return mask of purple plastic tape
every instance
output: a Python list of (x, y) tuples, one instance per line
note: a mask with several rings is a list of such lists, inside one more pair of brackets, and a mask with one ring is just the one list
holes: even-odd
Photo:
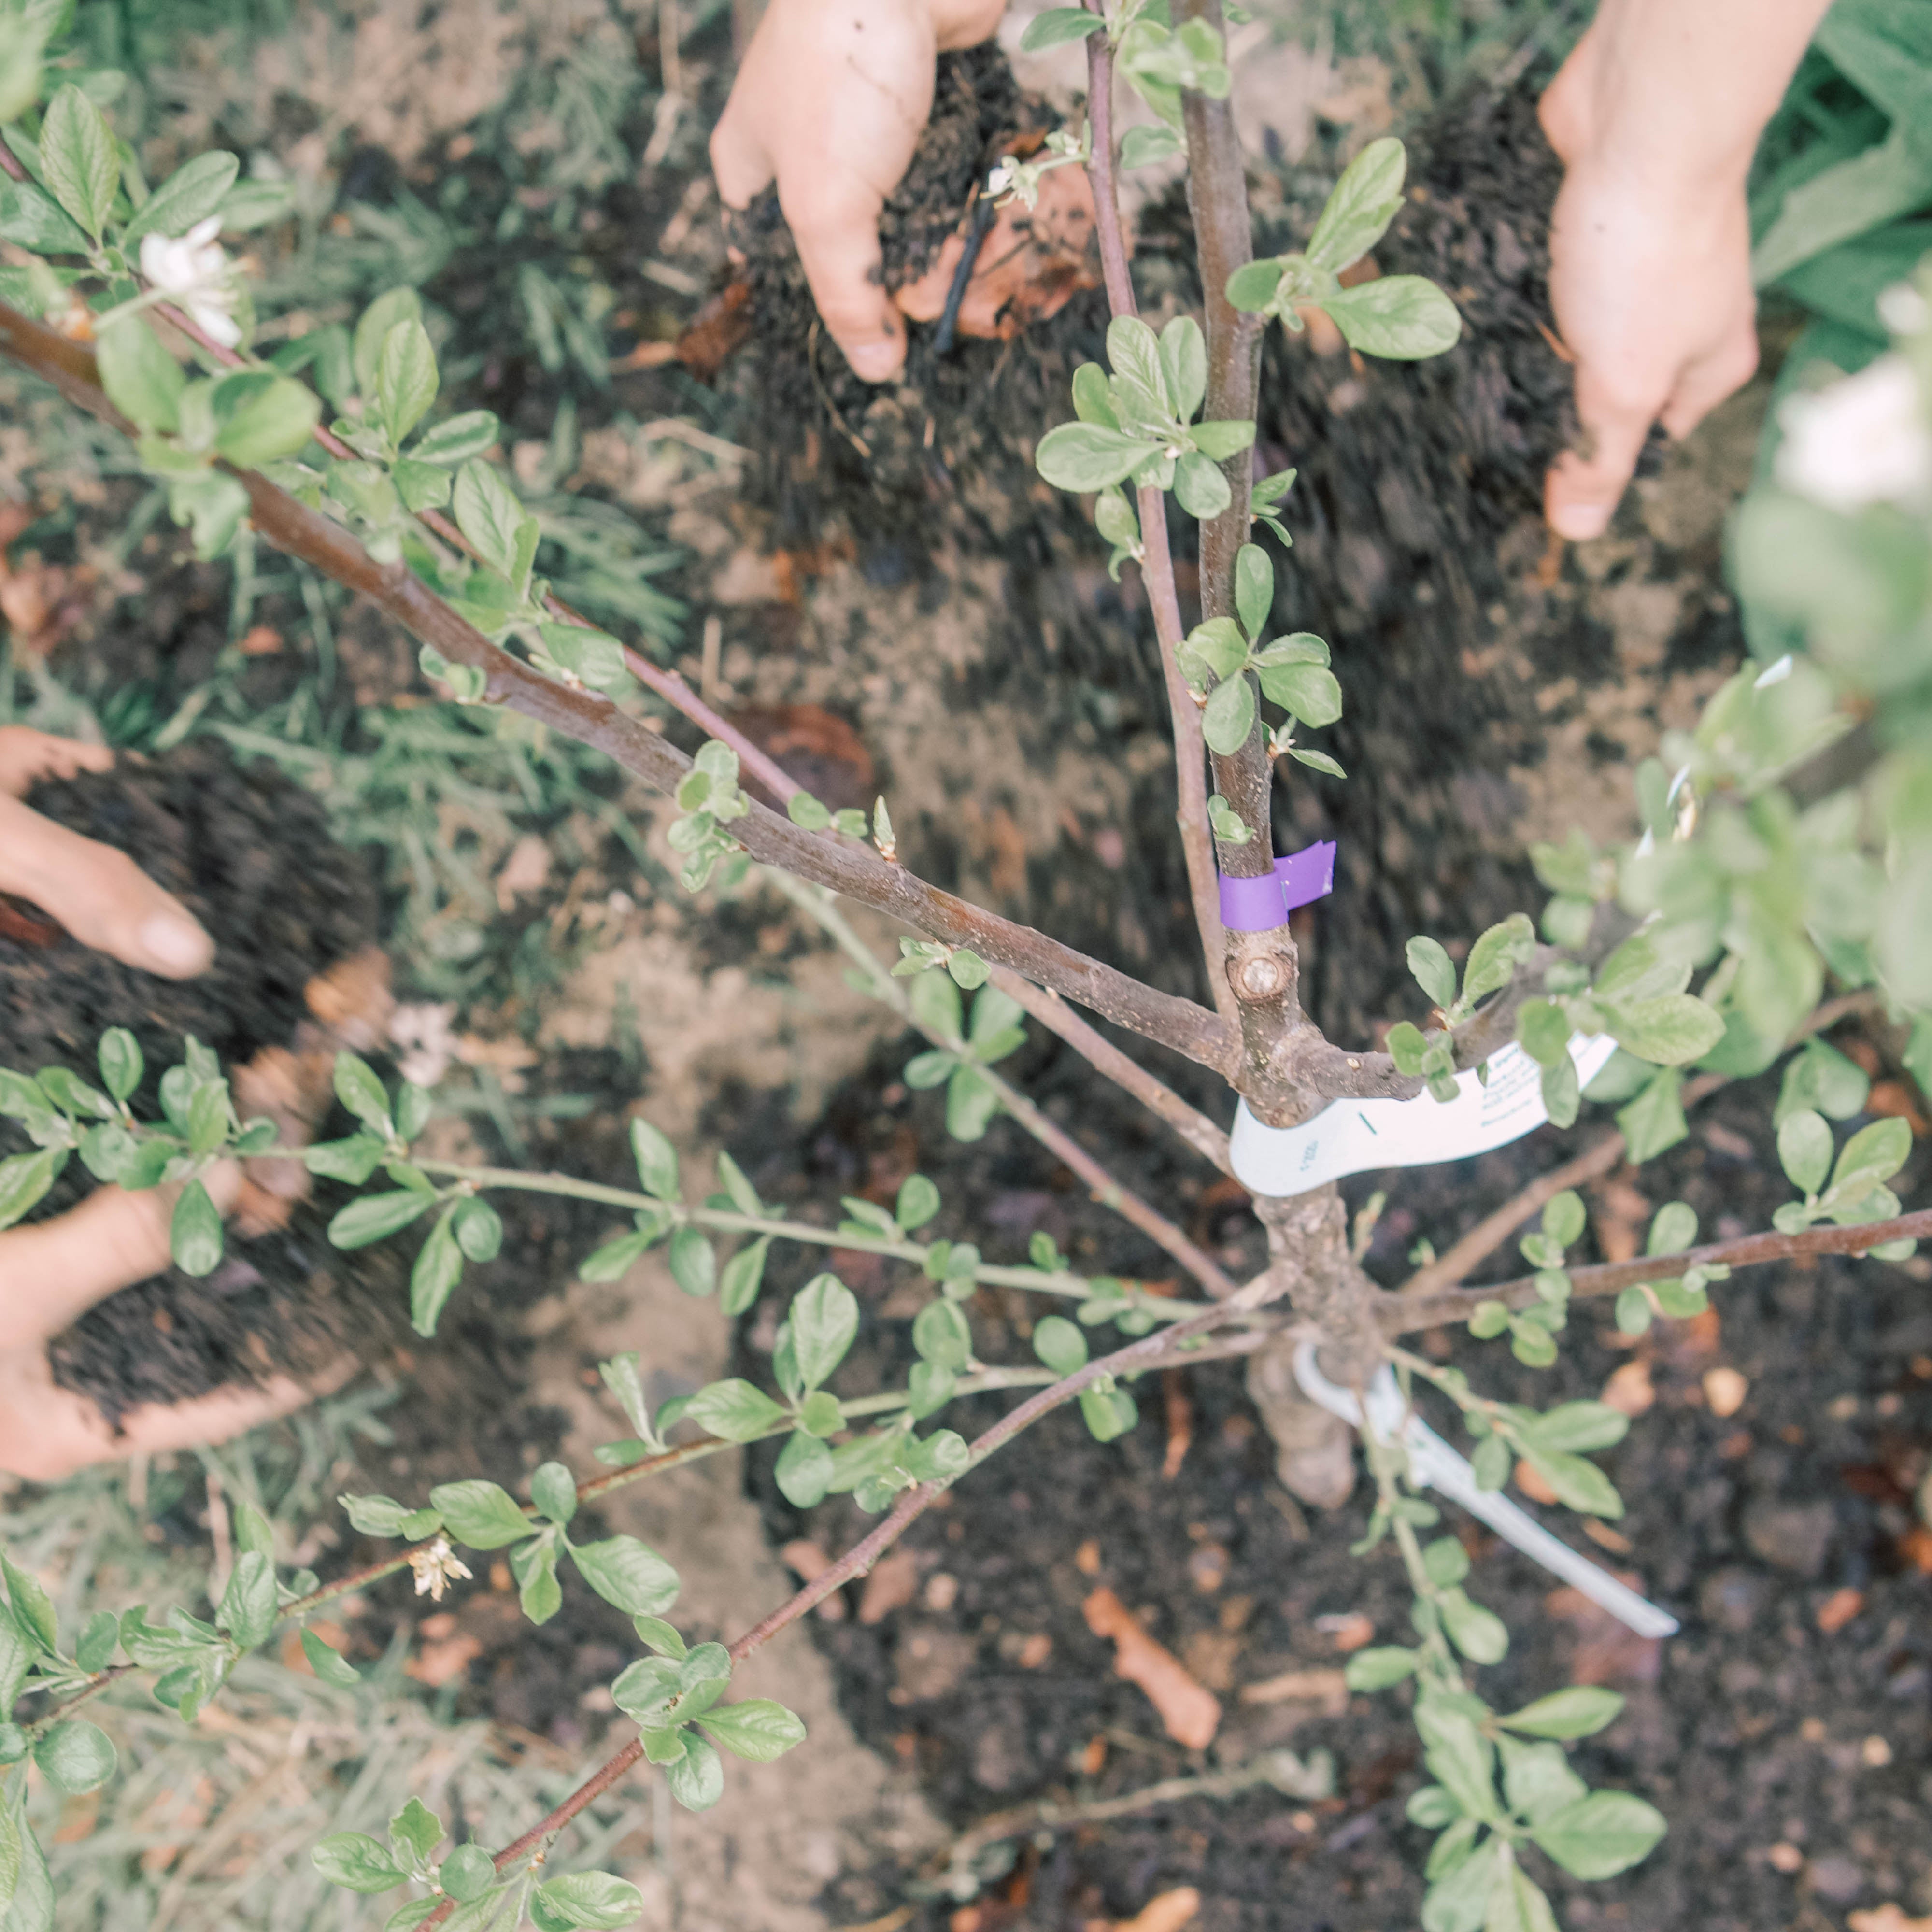
[(1268, 930), (1282, 924), (1288, 912), (1325, 896), (1333, 889), (1336, 843), (1331, 841), (1321, 842), (1275, 862), (1271, 874), (1246, 878), (1222, 875), (1219, 882), (1220, 912), (1225, 927), (1241, 932)]

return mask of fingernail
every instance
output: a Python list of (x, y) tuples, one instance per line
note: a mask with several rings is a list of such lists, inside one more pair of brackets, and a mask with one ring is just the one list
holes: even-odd
[(899, 341), (890, 337), (850, 346), (846, 352), (854, 373), (867, 382), (881, 382), (897, 374), (903, 358), (903, 349)]
[(1603, 535), (1610, 522), (1611, 510), (1609, 506), (1585, 502), (1574, 502), (1552, 508), (1548, 516), (1550, 526), (1558, 536), (1570, 542), (1589, 541)]
[(155, 970), (171, 976), (190, 976), (204, 970), (212, 962), (214, 950), (212, 940), (197, 922), (183, 916), (157, 914), (142, 924), (137, 937), (140, 946)]

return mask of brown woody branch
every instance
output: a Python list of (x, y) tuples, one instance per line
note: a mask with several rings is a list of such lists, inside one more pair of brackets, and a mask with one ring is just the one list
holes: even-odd
[[(1141, 568), (1154, 618), (1174, 741), (1180, 828), (1193, 909), (1205, 959), (1209, 987), (1218, 1012), (1231, 1033), (1240, 1024), (1239, 1010), (1226, 972), (1226, 940), (1220, 913), (1219, 880), (1207, 807), (1206, 754), (1197, 704), (1174, 657), (1184, 634), (1168, 537), (1165, 494), (1156, 487), (1143, 485), (1136, 490), (1142, 538)], [(1088, 171), (1095, 202), (1096, 230), (1110, 311), (1116, 319), (1138, 314), (1118, 205), (1113, 136), (1114, 49), (1104, 30), (1088, 36), (1089, 148)], [(1094, 0), (1088, 0), (1090, 11), (1102, 12)]]
[[(1719, 1264), (1734, 1268), (1822, 1255), (1860, 1255), (1894, 1240), (1932, 1237), (1932, 1210), (1922, 1210), (1882, 1221), (1852, 1226), (1818, 1226), (1790, 1234), (1768, 1232), (1688, 1250), (1679, 1253), (1569, 1270), (1572, 1297), (1610, 1295), (1639, 1284), (1678, 1278), (1693, 1268)], [(1498, 1300), (1512, 1310), (1528, 1306), (1539, 1298), (1533, 1276), (1497, 1285), (1429, 1295), (1388, 1294), (1378, 1310), (1383, 1333), (1390, 1335), (1466, 1320), (1479, 1304)]]

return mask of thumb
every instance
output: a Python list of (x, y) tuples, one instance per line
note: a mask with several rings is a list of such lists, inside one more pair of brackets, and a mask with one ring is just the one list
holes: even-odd
[(881, 383), (896, 376), (904, 364), (906, 341), (904, 321), (883, 286), (878, 224), (884, 199), (854, 173), (843, 173), (835, 183), (815, 180), (804, 188), (791, 187), (780, 177), (781, 202), (821, 319), (856, 375), (868, 382)]
[(1582, 433), (1580, 448), (1565, 451), (1545, 477), (1545, 513), (1550, 527), (1559, 537), (1580, 542), (1604, 534), (1634, 470), (1662, 398), (1635, 402), (1627, 392), (1614, 394), (1587, 364), (1579, 364), (1576, 380), (1576, 409)]
[(207, 933), (178, 902), (146, 875), (126, 854), (44, 818), (16, 800), (0, 796), (0, 890), (16, 893), (43, 909), (81, 943), (146, 971), (170, 979), (189, 979), (205, 970), (213, 960), (214, 947)]

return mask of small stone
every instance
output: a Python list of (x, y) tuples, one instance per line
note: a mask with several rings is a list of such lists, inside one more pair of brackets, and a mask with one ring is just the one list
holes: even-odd
[(1834, 1904), (1845, 1904), (1856, 1900), (1864, 1889), (1865, 1881), (1862, 1869), (1850, 1858), (1838, 1854), (1828, 1854), (1811, 1862), (1808, 1876), (1813, 1889), (1820, 1897)]
[(1702, 1379), (1707, 1402), (1712, 1412), (1721, 1419), (1736, 1414), (1746, 1400), (1750, 1385), (1746, 1377), (1734, 1368), (1720, 1366), (1706, 1370)]
[(1822, 1570), (1836, 1526), (1835, 1514), (1830, 1504), (1788, 1504), (1761, 1502), (1748, 1507), (1743, 1517), (1745, 1542), (1764, 1562), (1808, 1578), (1815, 1576)]
[(1804, 1863), (1803, 1854), (1796, 1846), (1786, 1841), (1780, 1841), (1771, 1846), (1766, 1854), (1767, 1861), (1774, 1870), (1787, 1875), (1794, 1874), (1802, 1869)]
[(1868, 1768), (1882, 1768), (1890, 1765), (1893, 1759), (1893, 1752), (1888, 1742), (1883, 1736), (1875, 1734), (1864, 1738), (1860, 1748), (1861, 1761)]

